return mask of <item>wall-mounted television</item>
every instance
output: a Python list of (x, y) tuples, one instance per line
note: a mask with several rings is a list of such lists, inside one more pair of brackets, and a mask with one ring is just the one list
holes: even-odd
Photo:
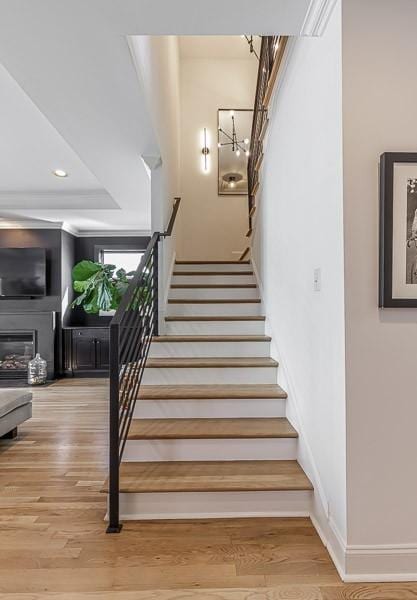
[(45, 249), (39, 248), (0, 248), (0, 298), (16, 297), (38, 297), (46, 295), (46, 254)]

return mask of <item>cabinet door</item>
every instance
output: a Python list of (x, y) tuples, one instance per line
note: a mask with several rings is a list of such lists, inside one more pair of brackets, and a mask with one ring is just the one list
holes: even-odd
[(86, 333), (75, 329), (73, 333), (73, 368), (78, 371), (93, 370), (96, 368), (96, 346), (94, 337), (84, 334)]
[(100, 370), (109, 370), (109, 349), (110, 351), (109, 337), (107, 334), (102, 336), (96, 336), (96, 368)]

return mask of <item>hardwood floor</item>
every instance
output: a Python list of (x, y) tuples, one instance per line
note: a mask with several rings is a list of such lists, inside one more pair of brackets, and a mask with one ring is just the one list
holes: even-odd
[(343, 585), (327, 553), (308, 519), (247, 519), (202, 521), (126, 522), (121, 535), (106, 535), (104, 521), (106, 497), (100, 491), (106, 476), (107, 446), (107, 390), (105, 380), (78, 380), (60, 382), (34, 392), (34, 417), (21, 428), (18, 440), (0, 441), (0, 600), (23, 600), (190, 600), (196, 598), (200, 600), (406, 600), (417, 597), (417, 584), (369, 584)]

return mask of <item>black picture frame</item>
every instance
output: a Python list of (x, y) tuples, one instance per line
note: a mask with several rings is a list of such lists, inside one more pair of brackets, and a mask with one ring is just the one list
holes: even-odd
[(417, 293), (415, 298), (393, 298), (393, 234), (394, 196), (394, 167), (396, 163), (415, 163), (417, 166), (417, 152), (384, 152), (380, 158), (380, 210), (379, 253), (379, 308), (417, 308)]

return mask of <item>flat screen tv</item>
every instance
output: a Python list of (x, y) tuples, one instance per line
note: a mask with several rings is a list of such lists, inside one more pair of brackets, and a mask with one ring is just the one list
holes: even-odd
[(0, 297), (37, 297), (46, 295), (46, 258), (45, 249), (39, 248), (0, 248)]

